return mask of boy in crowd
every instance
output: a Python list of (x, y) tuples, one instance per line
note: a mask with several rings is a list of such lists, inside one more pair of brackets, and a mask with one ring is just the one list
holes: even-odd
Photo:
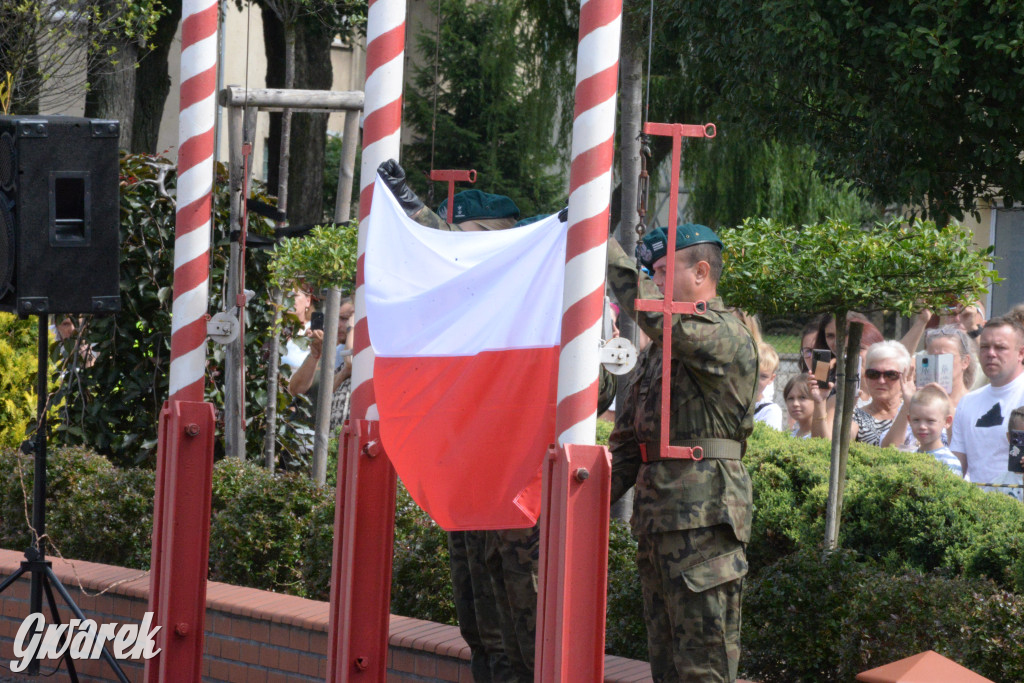
[(953, 421), (949, 398), (939, 386), (929, 385), (917, 391), (911, 399), (909, 409), (909, 425), (919, 444), (918, 452), (929, 453), (959, 476), (963, 476), (962, 468), (959, 460), (948, 447), (943, 444), (941, 439), (943, 432), (951, 426)]
[(781, 407), (772, 401), (765, 398), (765, 389), (774, 382), (780, 362), (778, 354), (770, 344), (763, 342), (758, 343), (759, 355), (758, 396), (756, 403), (754, 418), (756, 422), (762, 422), (777, 430), (783, 430), (783, 413)]

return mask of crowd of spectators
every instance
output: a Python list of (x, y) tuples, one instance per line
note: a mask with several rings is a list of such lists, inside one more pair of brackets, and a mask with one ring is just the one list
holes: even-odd
[[(849, 313), (847, 326), (856, 321), (863, 325), (856, 375), (852, 378), (857, 388), (850, 438), (867, 444), (929, 453), (956, 474), (987, 489), (1023, 499), (1024, 439), (1024, 303), (1004, 315), (986, 321), (981, 303), (954, 308), (937, 315), (925, 310), (914, 317), (906, 334), (899, 340), (885, 340), (879, 329), (860, 313)], [(779, 366), (779, 356), (769, 344), (761, 342), (760, 392), (755, 419), (798, 438), (832, 438), (836, 402), (836, 320), (825, 315), (802, 328), (798, 372), (786, 382), (783, 394), (786, 415), (765, 406)]]

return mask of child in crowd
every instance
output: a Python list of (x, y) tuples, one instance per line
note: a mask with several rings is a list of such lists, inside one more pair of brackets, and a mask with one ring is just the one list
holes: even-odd
[(959, 460), (942, 441), (942, 433), (952, 425), (953, 418), (949, 398), (939, 386), (929, 385), (917, 390), (910, 400), (908, 424), (919, 444), (918, 452), (929, 453), (959, 476), (963, 476), (962, 468)]
[(813, 376), (807, 373), (793, 376), (787, 383), (783, 391), (783, 395), (790, 418), (795, 422), (791, 436), (799, 438), (810, 438), (813, 416), (814, 402), (810, 393), (808, 382), (813, 380)]
[(781, 407), (772, 401), (765, 398), (765, 389), (774, 382), (779, 364), (779, 357), (773, 346), (761, 341), (758, 345), (759, 353), (759, 374), (758, 387), (759, 391), (754, 416), (755, 421), (764, 423), (773, 428), (781, 431), (783, 427), (783, 416)]

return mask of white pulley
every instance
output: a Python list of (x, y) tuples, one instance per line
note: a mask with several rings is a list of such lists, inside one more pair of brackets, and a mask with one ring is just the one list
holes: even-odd
[(618, 375), (626, 374), (634, 367), (637, 361), (637, 351), (631, 341), (620, 336), (606, 341), (600, 351), (600, 361), (604, 368), (613, 374)]
[(234, 341), (238, 336), (240, 326), (238, 320), (233, 314), (226, 311), (222, 311), (213, 315), (207, 322), (207, 334), (211, 340), (219, 344), (225, 345)]

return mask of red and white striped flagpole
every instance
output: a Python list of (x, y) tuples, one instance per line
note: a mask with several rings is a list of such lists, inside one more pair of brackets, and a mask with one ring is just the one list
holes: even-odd
[(556, 437), (559, 444), (595, 444), (595, 439), (601, 328), (603, 310), (607, 239), (609, 229), (614, 133), (622, 4), (621, 0), (584, 0), (581, 4), (571, 159), (567, 246), (556, 413)]
[(206, 317), (208, 302), (208, 277), (212, 200), (218, 12), (217, 0), (185, 0), (183, 7), (181, 50), (181, 72), (176, 226), (175, 233), (170, 382), (170, 400), (202, 401), (206, 356)]
[(401, 145), (402, 101), (406, 7), (406, 0), (371, 0), (368, 12), (365, 96), (363, 130), (363, 146), (360, 175), (360, 200), (357, 273), (355, 300), (355, 321), (352, 380), (351, 415), (353, 419), (377, 419), (377, 412), (372, 383), (374, 355), (370, 346), (365, 311), (363, 271), (367, 218), (370, 212), (377, 167), (389, 158), (399, 159)]
[(209, 259), (212, 204), (218, 17), (218, 0), (183, 0), (180, 70), (181, 75), (169, 398), (161, 411), (157, 463), (149, 609), (153, 612), (160, 654), (145, 663), (145, 680), (149, 683), (201, 681), (202, 672), (214, 436), (214, 412), (212, 404), (203, 402), (206, 353)]
[(339, 455), (328, 635), (328, 681), (356, 680), (383, 683), (387, 677), (388, 630), (397, 476), (387, 457), (382, 457), (377, 426), (378, 417), (372, 382), (374, 357), (370, 343), (366, 316), (364, 274), (366, 234), (377, 167), (384, 161), (400, 156), (406, 10), (406, 0), (369, 0), (362, 158), (360, 174), (360, 201), (351, 405), (351, 418), (342, 437)]
[(556, 409), (556, 449), (544, 468), (544, 505), (541, 523), (535, 681), (604, 680), (604, 623), (606, 594), (610, 457), (605, 448), (595, 446), (601, 334), (609, 225), (622, 0), (582, 0), (581, 5), (570, 176), (569, 212)]

